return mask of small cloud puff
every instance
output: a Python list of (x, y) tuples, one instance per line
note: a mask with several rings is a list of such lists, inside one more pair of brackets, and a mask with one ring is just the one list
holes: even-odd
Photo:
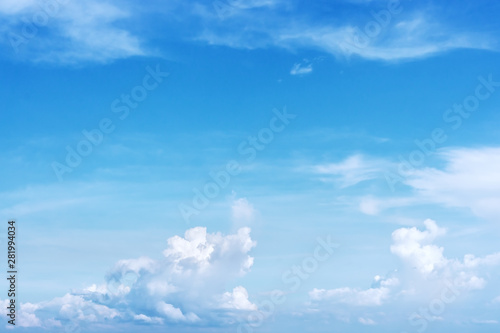
[(256, 215), (256, 211), (253, 205), (245, 198), (234, 198), (231, 207), (232, 217), (233, 224), (238, 226), (247, 225), (253, 221)]
[(290, 74), (293, 75), (303, 75), (312, 73), (313, 70), (312, 63), (295, 63), (290, 71)]

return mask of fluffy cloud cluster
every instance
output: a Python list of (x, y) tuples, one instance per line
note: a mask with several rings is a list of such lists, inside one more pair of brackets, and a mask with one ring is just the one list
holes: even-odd
[(361, 289), (346, 287), (331, 289), (313, 289), (309, 294), (312, 306), (319, 306), (325, 303), (330, 305), (335, 304), (342, 304), (352, 306), (380, 306), (391, 301), (395, 301), (400, 297), (407, 299), (412, 296), (424, 295), (428, 293), (432, 294), (431, 290), (438, 291), (446, 285), (451, 285), (455, 290), (464, 291), (483, 289), (488, 282), (481, 276), (483, 268), (500, 264), (500, 252), (477, 258), (474, 254), (466, 254), (463, 259), (447, 258), (444, 254), (444, 248), (433, 243), (436, 239), (446, 234), (446, 229), (438, 226), (435, 221), (429, 219), (424, 222), (425, 230), (420, 230), (416, 227), (396, 229), (392, 234), (393, 243), (390, 248), (391, 252), (402, 260), (405, 265), (412, 274), (383, 278), (377, 275), (371, 287), (367, 289)]
[(492, 266), (500, 264), (500, 252), (477, 258), (474, 254), (465, 254), (463, 260), (446, 258), (443, 253), (444, 248), (431, 243), (437, 238), (446, 234), (446, 230), (440, 227), (432, 220), (428, 219), (424, 223), (426, 230), (421, 231), (416, 228), (402, 228), (394, 231), (392, 235), (393, 241), (391, 248), (391, 252), (398, 256), (407, 264), (421, 274), (424, 278), (431, 279), (445, 279), (452, 282), (456, 287), (471, 290), (484, 288), (486, 284), (485, 280), (478, 276), (480, 270), (486, 266)]
[[(49, 301), (35, 304), (27, 303), (22, 305), (19, 314), (19, 327), (36, 327), (52, 330), (70, 325), (81, 327), (133, 322), (139, 325), (220, 325), (234, 324), (243, 321), (251, 312), (260, 310), (249, 298), (247, 290), (242, 286), (233, 284), (236, 279), (249, 271), (253, 264), (253, 259), (248, 253), (256, 245), (250, 236), (250, 228), (242, 228), (233, 234), (208, 233), (205, 227), (196, 227), (186, 231), (183, 237), (177, 236), (169, 238), (161, 260), (156, 260), (146, 257), (118, 261), (107, 276), (105, 283), (92, 285), (85, 289)], [(376, 325), (375, 313), (370, 311), (384, 305), (424, 298), (440, 292), (446, 287), (458, 295), (468, 291), (486, 288), (488, 275), (483, 271), (486, 267), (500, 264), (500, 252), (480, 257), (470, 254), (464, 255), (463, 259), (449, 258), (445, 256), (444, 248), (435, 244), (436, 240), (446, 235), (446, 230), (431, 220), (425, 220), (423, 229), (412, 227), (399, 228), (392, 233), (391, 252), (403, 261), (410, 274), (396, 271), (385, 277), (377, 275), (369, 288), (342, 287), (331, 289), (314, 288), (309, 293), (309, 306), (312, 312), (349, 308), (353, 310), (358, 307), (365, 312), (355, 314), (358, 322), (364, 325)], [(496, 304), (500, 298), (490, 297), (491, 303)], [(3, 301), (0, 305), (5, 310), (7, 302)]]
[(164, 257), (161, 261), (145, 257), (118, 261), (108, 275), (106, 282), (100, 285), (95, 284), (83, 290), (69, 294), (51, 301), (34, 304), (24, 304), (21, 310), (22, 314), (19, 320), (21, 326), (40, 327), (48, 328), (75, 323), (84, 326), (90, 323), (111, 323), (115, 320), (136, 322), (146, 324), (158, 324), (181, 323), (198, 325), (236, 322), (246, 311), (258, 309), (249, 299), (248, 291), (243, 286), (236, 286), (230, 291), (226, 290), (226, 286), (247, 272), (253, 264), (253, 259), (247, 253), (257, 244), (250, 238), (250, 228), (241, 228), (235, 234), (225, 235), (218, 233), (208, 233), (205, 227), (196, 227), (186, 231), (184, 237), (175, 236), (168, 239), (168, 246), (163, 252)]
[(437, 226), (435, 222), (429, 219), (424, 222), (426, 230), (421, 231), (416, 228), (402, 228), (394, 231), (392, 235), (393, 243), (391, 247), (391, 252), (403, 259), (418, 270), (422, 274), (428, 274), (434, 271), (436, 268), (443, 267), (447, 262), (443, 255), (443, 247), (439, 247), (430, 243), (437, 237), (445, 234), (446, 230)]

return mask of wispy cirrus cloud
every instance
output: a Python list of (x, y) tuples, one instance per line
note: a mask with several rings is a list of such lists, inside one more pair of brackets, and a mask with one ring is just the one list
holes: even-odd
[(290, 71), (290, 74), (293, 75), (303, 75), (312, 73), (313, 69), (313, 67), (311, 63), (295, 63)]
[(416, 17), (399, 21), (384, 34), (376, 37), (360, 36), (360, 30), (355, 25), (311, 27), (284, 32), (275, 37), (275, 43), (288, 46), (316, 48), (337, 56), (356, 56), (371, 60), (393, 61), (400, 60), (416, 59), (425, 57), (455, 49), (480, 49), (491, 50), (496, 49), (496, 42), (493, 38), (472, 33), (465, 33), (455, 34), (451, 28), (447, 28), (435, 23), (431, 23), (423, 16)]
[[(495, 221), (500, 213), (498, 203), (500, 199), (500, 174), (497, 167), (500, 163), (500, 148), (493, 146), (473, 148), (458, 147), (442, 149), (435, 153), (435, 158), (443, 164), (439, 167), (425, 167), (411, 170), (402, 181), (411, 191), (396, 197), (385, 194), (378, 196), (374, 193), (357, 197), (354, 201), (358, 202), (358, 207), (364, 214), (375, 215), (392, 208), (406, 207), (431, 204), (447, 207), (468, 208), (476, 216)], [(361, 154), (354, 154), (339, 162), (317, 164), (306, 169), (309, 173), (321, 176), (319, 180), (336, 184), (340, 188), (346, 188), (362, 182), (384, 178), (384, 173), (394, 167), (395, 163), (388, 159), (371, 157)]]
[(418, 195), (425, 200), (454, 207), (466, 207), (471, 209), (473, 213), (479, 216), (495, 220), (500, 214), (500, 208), (498, 204), (500, 200), (500, 173), (498, 167), (500, 163), (500, 147), (483, 147), (481, 148), (455, 148), (442, 150), (438, 155), (445, 163), (445, 167), (440, 169), (436, 168), (424, 168), (413, 172), (407, 179), (405, 183), (416, 190)]
[(321, 180), (327, 182), (334, 182), (341, 188), (352, 186), (364, 181), (379, 178), (382, 172), (389, 164), (389, 162), (379, 159), (370, 158), (361, 154), (354, 154), (339, 162), (319, 164), (309, 168), (312, 172), (321, 176)]
[(69, 64), (85, 62), (99, 62), (103, 63), (122, 58), (134, 56), (141, 56), (149, 54), (144, 48), (140, 39), (122, 24), (132, 17), (132, 10), (125, 5), (118, 5), (112, 1), (102, 2), (91, 0), (81, 2), (52, 0), (41, 6), (36, 2), (27, 0), (19, 3), (11, 1), (4, 2), (0, 7), (0, 15), (8, 23), (4, 28), (6, 48), (16, 56), (38, 62), (46, 62), (64, 64)]
[(0, 3), (0, 13), (9, 14), (13, 14), (21, 12), (37, 4), (35, 0), (18, 0), (20, 1), (12, 0), (5, 0)]
[[(495, 146), (475, 148), (462, 148), (458, 147), (443, 149), (437, 152), (435, 157), (445, 164), (441, 167), (426, 167), (412, 170), (402, 182), (414, 191), (411, 196), (379, 199), (371, 196), (363, 197), (360, 202), (361, 207), (368, 213), (376, 214), (386, 209), (397, 207), (409, 206), (423, 204), (435, 204), (447, 207), (469, 208), (474, 215), (491, 220), (496, 220), (500, 213), (500, 209), (497, 203), (500, 201), (500, 173), (497, 167), (500, 163), (500, 148)], [(361, 175), (367, 173), (362, 171)]]
[[(194, 2), (190, 7), (176, 1), (162, 7), (157, 4), (150, 4), (139, 11), (129, 2), (121, 3), (111, 0), (100, 2), (89, 0), (78, 2), (63, 0), (50, 0), (58, 6), (48, 17), (47, 23), (34, 25), (37, 32), (27, 38), (23, 33), (27, 21), (33, 26), (34, 15), (47, 15), (35, 1), (24, 0), (19, 2), (7, 1), (0, 4), (0, 15), (6, 24), (1, 30), (6, 37), (3, 45), (19, 51), (18, 55), (30, 60), (56, 63), (105, 62), (136, 56), (152, 55), (154, 50), (162, 50), (162, 45), (151, 45), (151, 37), (146, 31), (134, 28), (148, 21), (157, 29), (173, 30), (171, 26), (163, 27), (161, 21), (156, 21), (159, 16), (169, 22), (174, 17), (190, 23), (186, 29), (176, 29), (172, 36), (185, 42), (202, 41), (208, 44), (247, 49), (278, 47), (295, 52), (299, 50), (315, 50), (342, 58), (354, 56), (369, 60), (390, 61), (417, 59), (456, 49), (471, 49), (498, 50), (498, 41), (488, 32), (460, 29), (442, 21), (437, 13), (429, 14), (424, 8), (418, 9), (400, 7), (397, 13), (389, 15), (386, 22), (368, 15), (375, 9), (380, 10), (379, 2), (351, 2), (351, 6), (360, 6), (367, 16), (349, 18), (332, 16), (329, 20), (314, 20), (320, 14), (316, 12), (305, 12), (298, 8), (298, 4), (275, 0)], [(312, 71), (311, 65), (293, 66), (291, 74), (306, 74)], [(375, 34), (366, 29), (371, 25), (378, 25)], [(160, 51), (153, 54), (162, 55)]]
[[(384, 23), (378, 18), (368, 16), (365, 20), (348, 20), (336, 18), (334, 24), (311, 21), (291, 6), (285, 9), (297, 18), (292, 21), (284, 19), (276, 7), (260, 8), (259, 16), (268, 17), (267, 21), (256, 20), (250, 15), (250, 11), (240, 11), (235, 19), (224, 20), (224, 26), (209, 16), (202, 16), (209, 23), (198, 38), (212, 44), (223, 45), (235, 48), (244, 48), (248, 49), (274, 47), (279, 47), (291, 50), (313, 49), (322, 51), (341, 58), (355, 56), (369, 60), (392, 61), (417, 59), (426, 57), (456, 49), (471, 49), (498, 50), (498, 43), (495, 37), (487, 33), (472, 31), (467, 32), (453, 27), (439, 20), (438, 14), (431, 14), (423, 10), (399, 8), (397, 14), (390, 14), (385, 8)], [(366, 7), (368, 3), (362, 2), (363, 10), (370, 12)]]

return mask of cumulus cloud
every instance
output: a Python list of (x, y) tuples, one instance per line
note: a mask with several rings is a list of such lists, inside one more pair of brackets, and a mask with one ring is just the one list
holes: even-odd
[(471, 254), (464, 255), (464, 259), (462, 264), (457, 264), (457, 266), (471, 269), (472, 268), (476, 268), (480, 266), (487, 266), (498, 265), (500, 262), (500, 253), (495, 253), (486, 256), (482, 258), (478, 258)]
[(443, 255), (443, 248), (430, 244), (435, 238), (445, 234), (446, 230), (437, 226), (437, 224), (433, 221), (429, 219), (423, 222), (427, 230), (421, 231), (416, 228), (402, 228), (394, 231), (392, 235), (393, 243), (391, 247), (391, 252), (413, 265), (421, 274), (428, 274), (433, 272), (435, 268), (443, 267), (447, 262)]
[(242, 228), (233, 234), (208, 233), (205, 227), (196, 227), (186, 231), (184, 237), (174, 236), (167, 240), (167, 247), (163, 252), (164, 259), (156, 260), (146, 257), (118, 261), (108, 274), (105, 283), (92, 285), (82, 290), (45, 302), (35, 304), (25, 303), (21, 309), (20, 320), (24, 326), (49, 328), (55, 325), (66, 325), (70, 323), (77, 323), (83, 326), (92, 323), (110, 323), (116, 320), (158, 325), (174, 323), (195, 324), (221, 324), (229, 314), (233, 319), (243, 315), (245, 311), (256, 310), (257, 306), (250, 301), (247, 290), (242, 286), (237, 286), (231, 291), (226, 290), (226, 286), (231, 284), (237, 278), (248, 272), (253, 264), (253, 258), (247, 254), (256, 244), (250, 237), (250, 228)]
[(231, 309), (246, 310), (257, 310), (257, 306), (251, 303), (248, 299), (248, 292), (243, 286), (239, 286), (234, 288), (232, 292), (227, 292), (222, 295), (221, 302), (221, 308)]
[[(408, 300), (419, 298), (441, 292), (446, 288), (452, 289), (455, 295), (467, 291), (484, 289), (487, 284), (486, 275), (483, 269), (500, 264), (500, 252), (480, 257), (470, 254), (465, 254), (462, 260), (455, 258), (449, 258), (444, 255), (444, 248), (435, 244), (436, 240), (446, 235), (447, 230), (439, 226), (435, 221), (428, 219), (424, 221), (425, 230), (421, 230), (415, 227), (399, 228), (392, 233), (392, 244), (389, 248), (393, 254), (400, 258), (409, 270), (410, 274), (394, 271), (390, 276), (384, 277), (376, 275), (370, 288), (365, 289), (346, 287), (331, 289), (321, 289), (315, 288), (309, 292), (311, 306), (319, 308), (330, 308), (334, 305), (344, 305), (356, 307), (377, 307), (403, 299)], [(500, 296), (492, 302), (494, 303), (499, 300)], [(369, 324), (368, 320), (363, 324)]]
[(117, 310), (109, 307), (89, 300), (80, 295), (65, 294), (65, 296), (56, 298), (50, 301), (42, 302), (37, 304), (27, 303), (22, 304), (18, 313), (18, 325), (21, 327), (39, 327), (48, 329), (66, 324), (78, 322), (88, 323), (105, 322), (122, 317), (124, 316)]
[(486, 280), (478, 275), (481, 269), (488, 266), (494, 266), (500, 264), (500, 253), (495, 253), (479, 258), (472, 254), (465, 254), (463, 260), (452, 258), (448, 258), (443, 255), (444, 248), (433, 244), (434, 240), (446, 234), (446, 229), (439, 227), (435, 221), (429, 219), (423, 222), (426, 229), (422, 231), (414, 227), (410, 228), (402, 228), (395, 230), (392, 234), (393, 243), (391, 247), (391, 252), (399, 257), (410, 267), (412, 267), (425, 278), (444, 279), (452, 281), (455, 286), (467, 290), (483, 289), (486, 284)]
[(192, 313), (189, 313), (185, 316), (179, 308), (175, 308), (173, 305), (165, 303), (164, 301), (160, 301), (157, 305), (157, 309), (159, 313), (174, 321), (187, 321), (194, 322), (199, 320), (199, 318), (196, 314)]

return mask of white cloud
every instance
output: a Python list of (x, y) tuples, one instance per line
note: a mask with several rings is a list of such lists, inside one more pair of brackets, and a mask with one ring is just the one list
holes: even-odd
[[(451, 50), (464, 48), (494, 50), (497, 46), (495, 38), (475, 33), (459, 32), (454, 28), (439, 23), (439, 18), (429, 18), (429, 13), (405, 11), (402, 15), (391, 15), (389, 24), (385, 27), (381, 27), (372, 16), (361, 22), (357, 22), (345, 20), (341, 21), (337, 20), (335, 25), (313, 22), (307, 22), (307, 19), (290, 21), (283, 18), (271, 8), (258, 14), (267, 17), (267, 24), (248, 15), (239, 15), (231, 21), (224, 21), (224, 26), (208, 27), (199, 38), (211, 44), (225, 45), (230, 47), (250, 49), (274, 46), (282, 47), (289, 50), (306, 49), (318, 49), (336, 56), (346, 57), (355, 56), (372, 60), (393, 61), (422, 58)], [(372, 22), (380, 28), (377, 33), (367, 32), (365, 27)]]
[(358, 154), (347, 157), (344, 161), (336, 163), (321, 164), (312, 167), (312, 171), (323, 176), (322, 181), (332, 181), (339, 185), (342, 188), (352, 186), (366, 180), (374, 179), (380, 177), (381, 173), (387, 167), (387, 162), (380, 160), (371, 159), (359, 154)]
[(84, 298), (83, 296), (79, 295), (67, 294), (64, 296), (45, 303), (41, 303), (35, 312), (39, 310), (51, 310), (59, 314), (62, 319), (72, 320), (87, 321), (93, 322), (106, 319), (113, 319), (120, 316), (119, 311), (102, 304), (97, 304)]
[(36, 1), (34, 0), (4, 0), (0, 2), (0, 13), (10, 14), (11, 15), (22, 11), (35, 5), (36, 5)]
[[(365, 21), (342, 20), (336, 19), (334, 24), (319, 23), (298, 15), (298, 20), (288, 20), (282, 12), (297, 15), (295, 4), (286, 1), (274, 0), (233, 0), (193, 4), (189, 9), (182, 5), (177, 13), (169, 10), (156, 11), (166, 15), (176, 15), (186, 21), (202, 19), (202, 32), (189, 32), (190, 35), (198, 33), (198, 38), (208, 43), (248, 49), (275, 46), (290, 50), (313, 49), (344, 57), (354, 55), (366, 59), (388, 61), (421, 58), (450, 50), (463, 48), (492, 50), (497, 47), (495, 39), (478, 33), (459, 32), (455, 29), (438, 23), (440, 18), (429, 18), (429, 13), (412, 13), (405, 10), (404, 15), (392, 15), (389, 24), (374, 35), (366, 32), (365, 25), (376, 20), (368, 16)], [(77, 63), (83, 61), (106, 62), (118, 59), (152, 54), (144, 48), (146, 36), (140, 36), (134, 32), (131, 23), (138, 19), (138, 11), (123, 2), (87, 0), (83, 2), (64, 1), (55, 15), (51, 15), (45, 34), (39, 34), (20, 47), (27, 48), (26, 57), (34, 60), (64, 63)], [(30, 0), (13, 1), (7, 0), (0, 3), (0, 14), (7, 18), (4, 30), (21, 34), (20, 19), (41, 11), (36, 1)], [(311, 73), (311, 64), (304, 65), (296, 64), (291, 71), (291, 75)]]
[(380, 201), (370, 196), (362, 198), (361, 199), (359, 207), (360, 211), (368, 215), (376, 215), (379, 213), (380, 209)]
[(316, 47), (335, 55), (349, 56), (354, 55), (367, 59), (389, 61), (420, 58), (458, 48), (490, 49), (494, 47), (494, 39), (490, 40), (471, 34), (462, 34), (454, 33), (436, 23), (430, 23), (422, 14), (409, 19), (393, 18), (395, 22), (371, 38), (364, 30), (364, 26), (345, 25), (336, 27), (328, 26), (298, 29), (294, 32), (285, 33), (277, 37), (279, 42), (288, 45)]
[(230, 0), (226, 2), (230, 5), (230, 6), (241, 9), (247, 9), (265, 7), (273, 7), (279, 4), (283, 0)]
[(149, 295), (158, 295), (163, 297), (173, 293), (179, 291), (175, 286), (168, 283), (168, 282), (156, 280), (153, 280), (147, 284), (147, 288)]
[(225, 0), (223, 1), (217, 1), (211, 2), (205, 5), (201, 3), (196, 3), (192, 6), (193, 13), (208, 21), (213, 20), (212, 24), (219, 22), (226, 24), (228, 20), (232, 19), (237, 20), (242, 20), (249, 15), (254, 14), (254, 11), (271, 10), (286, 2), (282, 0)]
[(201, 268), (203, 268), (209, 265), (210, 258), (215, 248), (215, 244), (211, 242), (207, 241), (207, 235), (206, 228), (202, 227), (197, 227), (186, 231), (184, 238), (177, 236), (172, 237), (168, 241), (169, 247), (163, 251), (164, 256), (171, 260), (175, 265), (176, 268), (183, 265), (181, 263), (189, 262), (193, 262)]
[[(21, 304), (21, 308), (19, 312), (18, 325), (21, 327), (41, 327), (43, 324), (41, 320), (33, 313), (40, 308), (39, 306), (29, 303)], [(57, 322), (49, 322), (47, 326), (50, 325), (57, 325)]]
[(424, 222), (426, 230), (422, 232), (416, 228), (402, 228), (397, 230), (392, 233), (393, 244), (390, 251), (403, 259), (407, 261), (418, 270), (421, 274), (430, 274), (437, 268), (442, 267), (447, 264), (447, 260), (443, 255), (443, 248), (430, 244), (435, 238), (445, 234), (446, 230), (437, 226), (435, 222), (429, 219)]
[(332, 303), (341, 303), (354, 306), (381, 306), (389, 296), (391, 291), (390, 287), (399, 285), (399, 280), (395, 278), (383, 279), (379, 276), (375, 276), (375, 285), (368, 289), (363, 290), (350, 288), (347, 287), (327, 290), (314, 288), (314, 289), (308, 293), (312, 301), (326, 301)]
[[(359, 210), (363, 213), (369, 215), (377, 215), (385, 210), (390, 208), (401, 207), (405, 207), (416, 204), (422, 204), (422, 199), (415, 197), (388, 197), (378, 198), (372, 195), (368, 195), (356, 199), (359, 203)], [(402, 217), (396, 218), (401, 222), (412, 220), (410, 219)]]
[(468, 272), (463, 272), (463, 271), (459, 273), (458, 274), (458, 275), (455, 279), (455, 285), (464, 289), (469, 290), (478, 290), (483, 289), (486, 285), (486, 280), (477, 276), (474, 275)]
[[(172, 263), (175, 271), (182, 274), (194, 270), (201, 272), (213, 273), (221, 265), (225, 266), (220, 268), (226, 270), (228, 269), (239, 275), (245, 274), (253, 264), (253, 258), (247, 255), (247, 252), (257, 244), (249, 236), (250, 232), (250, 228), (240, 228), (235, 235), (222, 236), (220, 233), (211, 234), (207, 234), (205, 227), (197, 227), (187, 230), (184, 238), (177, 236), (172, 237), (168, 241), (169, 246), (163, 253), (168, 260)], [(235, 265), (228, 267), (226, 266), (234, 262)]]
[[(399, 228), (392, 233), (393, 242), (390, 248), (392, 253), (400, 258), (409, 270), (401, 272), (395, 270), (389, 277), (375, 276), (371, 288), (365, 289), (346, 287), (331, 289), (321, 289), (315, 288), (309, 292), (311, 311), (327, 311), (335, 313), (341, 306), (366, 307), (379, 307), (385, 305), (396, 304), (395, 302), (429, 301), (428, 297), (436, 298), (436, 294), (445, 295), (447, 299), (454, 298), (465, 292), (484, 289), (487, 284), (485, 268), (500, 264), (500, 252), (481, 257), (477, 257), (471, 254), (465, 254), (463, 260), (444, 257), (444, 248), (434, 244), (435, 240), (446, 235), (446, 229), (439, 226), (432, 220), (428, 219), (424, 221), (425, 230), (420, 230), (415, 227)], [(371, 324), (371, 322), (359, 313), (358, 321), (364, 324)], [(491, 303), (500, 302), (500, 296)]]
[(104, 284), (94, 284), (84, 289), (47, 302), (33, 304), (27, 303), (22, 305), (20, 317), (24, 326), (49, 328), (57, 324), (80, 323), (101, 323), (115, 320), (153, 324), (160, 324), (182, 322), (186, 324), (202, 322), (206, 324), (222, 323), (228, 314), (237, 319), (241, 312), (257, 309), (256, 305), (250, 302), (248, 293), (244, 287), (238, 286), (231, 291), (226, 291), (226, 286), (248, 271), (253, 263), (253, 258), (247, 254), (256, 244), (250, 237), (250, 228), (242, 228), (233, 234), (207, 233), (206, 228), (196, 227), (186, 231), (184, 237), (175, 236), (168, 239), (163, 260), (155, 260), (145, 257), (118, 261), (109, 273)]
[[(55, 0), (50, 2), (53, 6), (46, 10), (42, 9), (36, 1), (21, 1), (18, 5), (10, 1), (0, 5), (0, 13), (3, 12), (10, 25), (8, 29), (9, 43), (21, 55), (25, 55), (29, 60), (59, 63), (78, 63), (83, 61), (100, 62), (107, 62), (112, 60), (134, 56), (146, 55), (139, 38), (135, 36), (120, 23), (131, 17), (132, 12), (122, 4), (116, 5), (109, 1), (102, 2), (91, 0), (82, 2), (66, 1), (55, 2)], [(24, 21), (20, 18), (25, 18), (30, 23), (36, 15), (48, 18), (44, 28), (45, 33), (38, 32), (32, 36), (26, 38), (23, 34)]]
[(310, 63), (295, 63), (290, 71), (290, 74), (293, 75), (303, 75), (312, 73), (313, 69), (312, 64)]
[(466, 268), (475, 268), (479, 266), (487, 266), (498, 265), (500, 262), (500, 253), (495, 253), (486, 256), (483, 258), (478, 258), (471, 254), (468, 254), (464, 256), (464, 258), (462, 266)]
[(417, 190), (420, 197), (425, 200), (453, 207), (468, 207), (478, 216), (496, 221), (500, 215), (500, 178), (498, 167), (500, 163), (500, 147), (487, 147), (476, 149), (451, 149), (440, 152), (439, 156), (447, 163), (443, 170), (432, 168), (427, 168), (420, 170), (416, 170), (406, 179), (405, 183)]
[(151, 272), (152, 271), (155, 263), (154, 260), (147, 257), (141, 257), (137, 259), (131, 259), (121, 260), (116, 263), (113, 269), (114, 273), (123, 274), (128, 271), (133, 271), (131, 272), (138, 273), (143, 270)]
[(358, 320), (361, 324), (366, 325), (375, 325), (376, 323), (372, 319), (368, 318), (359, 317)]
[[(37, 304), (27, 303), (21, 304), (18, 314), (18, 325), (21, 327), (42, 327), (46, 329), (62, 326), (62, 322), (68, 323), (77, 321), (94, 322), (104, 321), (114, 319), (120, 317), (119, 311), (110, 308), (104, 305), (98, 304), (88, 300), (85, 300), (82, 296), (67, 294), (65, 296), (57, 298), (47, 302), (42, 302)], [(3, 310), (9, 301), (0, 301)], [(56, 315), (57, 319), (52, 317)]]
[(498, 324), (500, 323), (496, 320), (473, 320), (473, 323), (484, 324)]
[(149, 317), (143, 314), (138, 314), (140, 315), (135, 315), (133, 316), (134, 320), (141, 321), (148, 323), (155, 324), (163, 324), (163, 319), (158, 317)]
[(200, 320), (198, 316), (193, 313), (189, 313), (185, 316), (180, 309), (174, 307), (173, 305), (160, 301), (157, 306), (157, 310), (166, 317), (175, 321), (187, 321), (194, 322)]
[(248, 292), (243, 286), (239, 286), (234, 288), (232, 292), (227, 292), (222, 295), (221, 304), (221, 308), (243, 310), (257, 310), (257, 306), (248, 300)]
[(382, 305), (384, 299), (388, 298), (389, 292), (389, 288), (372, 288), (364, 290), (353, 289), (345, 287), (344, 288), (340, 288), (328, 290), (322, 289), (313, 289), (309, 294), (309, 295), (313, 301), (317, 301), (328, 300), (337, 303), (342, 303), (357, 306), (377, 306)]
[(234, 198), (231, 208), (232, 215), (232, 219), (233, 223), (237, 226), (241, 226), (248, 225), (254, 220), (256, 213), (254, 206), (245, 198), (237, 198), (239, 199)]
[(494, 266), (500, 264), (500, 252), (478, 258), (471, 254), (465, 254), (463, 260), (451, 259), (444, 256), (444, 248), (431, 243), (437, 238), (446, 234), (446, 229), (440, 227), (432, 220), (429, 219), (423, 222), (427, 230), (421, 231), (414, 227), (410, 228), (401, 228), (396, 230), (392, 233), (393, 243), (391, 247), (391, 252), (399, 257), (411, 267), (412, 267), (425, 278), (433, 277), (435, 279), (450, 280), (456, 287), (468, 290), (474, 290), (483, 289), (486, 285), (486, 280), (478, 275), (479, 270), (487, 266)]
[[(412, 195), (404, 197), (377, 197), (373, 195), (366, 195), (352, 200), (359, 202), (359, 210), (368, 215), (377, 215), (387, 209), (427, 204), (435, 204), (449, 207), (468, 208), (476, 216), (495, 222), (500, 214), (500, 206), (496, 203), (500, 202), (500, 175), (496, 167), (500, 162), (500, 147), (484, 147), (475, 149), (461, 148), (444, 149), (437, 152), (436, 156), (444, 162), (444, 167), (440, 168), (425, 167), (420, 169), (414, 169), (401, 177), (402, 182), (415, 190)], [(342, 186), (346, 187), (361, 181), (373, 179), (395, 166), (389, 161), (369, 159), (360, 155), (353, 155), (341, 163), (333, 164), (331, 170), (325, 165), (317, 166), (315, 171), (325, 174), (330, 173), (332, 177), (321, 179), (325, 181), (335, 181)]]

